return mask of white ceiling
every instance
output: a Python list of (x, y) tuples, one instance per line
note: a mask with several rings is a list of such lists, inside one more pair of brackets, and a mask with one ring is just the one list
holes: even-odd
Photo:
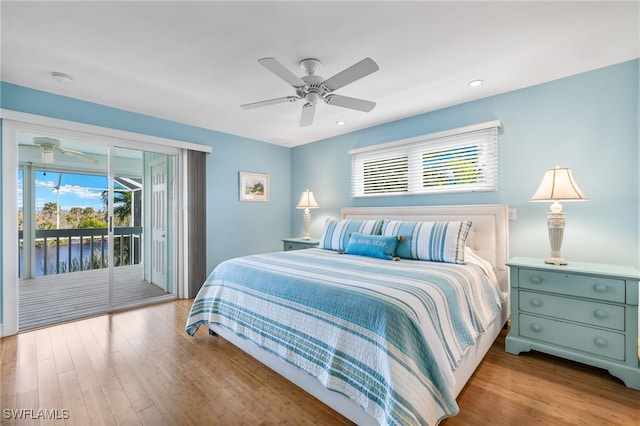
[[(536, 2), (438, 1), (363, 1), (231, 2), (211, 1), (15, 2), (1, 1), (2, 49), (1, 77), (3, 81), (149, 115), (286, 146), (294, 146), (480, 98), (510, 91), (640, 57), (639, 1)], [(261, 57), (274, 57), (298, 76), (304, 75), (297, 65), (304, 58), (315, 57), (324, 63), (319, 75), (328, 78), (368, 56), (376, 61), (380, 70), (335, 92), (343, 95), (375, 101), (377, 105), (370, 114), (319, 103), (312, 127), (298, 127), (303, 100), (250, 110), (240, 109), (242, 104), (295, 94), (293, 88), (256, 62)], [(71, 75), (75, 82), (66, 85), (52, 80), (53, 70)], [(484, 79), (484, 85), (472, 88), (466, 84), (473, 79)], [(346, 121), (345, 126), (335, 126), (338, 120)]]

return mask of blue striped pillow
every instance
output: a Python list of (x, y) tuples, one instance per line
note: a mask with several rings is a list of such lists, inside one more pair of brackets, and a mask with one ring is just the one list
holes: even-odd
[(464, 264), (464, 250), (469, 230), (472, 225), (472, 221), (421, 222), (395, 221), (391, 220), (383, 224), (382, 235), (389, 236), (404, 236), (405, 240), (399, 242), (396, 251), (397, 257), (419, 260)]
[(341, 220), (327, 219), (319, 243), (319, 248), (337, 251), (344, 251), (348, 243), (351, 234), (358, 233), (372, 235), (380, 235), (384, 221), (382, 219), (374, 220), (367, 220), (349, 219)]

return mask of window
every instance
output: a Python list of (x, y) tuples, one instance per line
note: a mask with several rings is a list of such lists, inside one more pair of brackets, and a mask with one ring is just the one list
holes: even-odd
[(498, 160), (498, 135), (499, 121), (490, 122), (373, 146), (351, 150), (352, 168), (352, 196), (359, 197), (390, 195), (458, 192), (493, 191), (497, 190)]
[(403, 155), (393, 157), (378, 159), (363, 162), (364, 184), (364, 194), (385, 193), (390, 192), (392, 193), (408, 191), (408, 156)]

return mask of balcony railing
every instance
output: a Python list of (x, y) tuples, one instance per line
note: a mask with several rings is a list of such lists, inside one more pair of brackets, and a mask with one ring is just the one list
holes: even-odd
[[(107, 228), (84, 228), (78, 229), (35, 230), (35, 253), (32, 257), (39, 266), (41, 261), (42, 270), (36, 271), (35, 275), (47, 275), (103, 268), (108, 266)], [(144, 227), (137, 226), (133, 227), (114, 227), (114, 266), (136, 265), (142, 262), (141, 248), (141, 239)], [(19, 230), (19, 239), (21, 258), (24, 263), (24, 268), (27, 269), (29, 260), (21, 254), (28, 252), (24, 250), (23, 231)]]

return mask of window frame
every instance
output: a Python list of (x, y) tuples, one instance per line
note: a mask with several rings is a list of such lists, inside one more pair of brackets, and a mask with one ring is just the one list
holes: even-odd
[[(361, 198), (406, 195), (415, 195), (472, 192), (490, 192), (498, 190), (498, 131), (501, 126), (500, 120), (493, 121), (449, 130), (366, 147), (349, 150), (351, 158), (351, 194), (353, 198)], [(439, 151), (469, 149), (469, 145), (479, 149), (477, 154), (471, 156), (472, 162), (478, 169), (482, 179), (478, 182), (467, 183), (453, 182), (449, 184), (425, 186), (425, 155)], [(408, 165), (406, 179), (406, 190), (394, 190), (394, 182), (378, 182), (379, 190), (366, 193), (365, 186), (375, 187), (375, 181), (366, 179), (365, 167), (373, 162), (390, 163), (391, 158), (406, 157)], [(394, 169), (385, 170), (392, 174), (398, 171)], [(398, 177), (396, 184), (404, 179)]]

